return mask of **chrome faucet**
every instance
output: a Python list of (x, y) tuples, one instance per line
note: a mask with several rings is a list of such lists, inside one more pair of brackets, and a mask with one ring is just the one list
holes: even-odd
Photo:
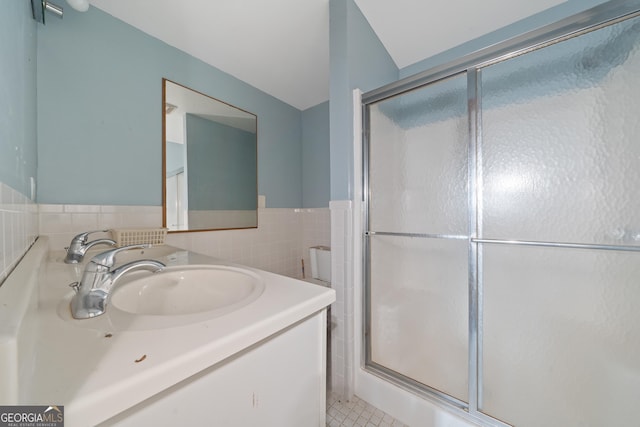
[(69, 247), (66, 248), (67, 252), (64, 262), (68, 264), (76, 264), (82, 261), (88, 249), (99, 244), (107, 244), (113, 246), (117, 245), (115, 241), (110, 239), (100, 239), (87, 243), (89, 234), (100, 232), (106, 232), (110, 230), (97, 230), (82, 233), (75, 236), (72, 240)]
[(131, 245), (105, 251), (93, 257), (85, 267), (81, 281), (70, 284), (76, 292), (72, 299), (70, 304), (72, 316), (77, 319), (85, 319), (94, 317), (104, 314), (112, 289), (121, 276), (130, 271), (138, 269), (145, 269), (156, 273), (166, 267), (163, 263), (149, 259), (133, 261), (112, 270), (115, 263), (115, 257), (119, 252), (132, 249), (144, 249), (152, 245)]

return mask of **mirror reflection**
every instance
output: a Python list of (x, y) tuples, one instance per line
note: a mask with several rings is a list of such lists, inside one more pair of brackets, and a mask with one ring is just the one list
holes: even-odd
[(171, 81), (163, 78), (163, 101), (164, 107), (163, 130), (163, 225), (171, 231), (194, 231), (247, 228), (257, 228), (257, 116)]

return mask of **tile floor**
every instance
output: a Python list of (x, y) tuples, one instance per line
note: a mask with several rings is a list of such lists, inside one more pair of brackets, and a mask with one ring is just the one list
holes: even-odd
[(345, 402), (340, 399), (333, 393), (329, 393), (327, 397), (327, 408), (326, 427), (409, 427), (356, 396), (349, 402)]

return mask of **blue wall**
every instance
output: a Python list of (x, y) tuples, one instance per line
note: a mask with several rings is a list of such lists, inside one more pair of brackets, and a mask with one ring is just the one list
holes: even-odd
[[(147, 35), (93, 7), (84, 15), (66, 7), (64, 20), (49, 19), (46, 26), (38, 25), (38, 167), (39, 201), (44, 203), (133, 204), (159, 205), (161, 201), (161, 78), (166, 77), (258, 115), (259, 194), (265, 194), (268, 207), (307, 207), (326, 206), (326, 183), (315, 186), (324, 166), (316, 168), (315, 160), (325, 152), (327, 140), (330, 148), (330, 200), (350, 199), (353, 193), (352, 164), (352, 89), (371, 90), (390, 82), (447, 62), (491, 44), (558, 20), (603, 2), (599, 0), (569, 0), (556, 7), (400, 70), (395, 65), (353, 0), (330, 0), (330, 126), (316, 118), (326, 112), (326, 105), (302, 112), (233, 77)], [(27, 36), (36, 23), (11, 19), (17, 7), (21, 13), (28, 7), (20, 2), (12, 1), (8, 11), (3, 13), (1, 55), (20, 55), (4, 64), (2, 79), (11, 83), (1, 90), (28, 92), (24, 99), (33, 99), (33, 86), (27, 84), (34, 71), (33, 63), (27, 65), (30, 47), (16, 48), (16, 33), (24, 44), (33, 43), (33, 36)], [(22, 154), (0, 157), (0, 179), (26, 192), (28, 176), (35, 176), (35, 152), (28, 144), (21, 148)], [(35, 140), (29, 125), (19, 124), (7, 112), (0, 120), (12, 119), (12, 125), (2, 127), (2, 155), (7, 149), (8, 133), (22, 129), (24, 140)], [(12, 62), (31, 67), (26, 73), (19, 72)], [(34, 115), (26, 105), (23, 117)], [(0, 100), (16, 99), (15, 92)]]
[(122, 22), (94, 7), (84, 14), (67, 7), (63, 20), (49, 19), (46, 26), (38, 25), (38, 177), (40, 203), (161, 205), (161, 188), (162, 118), (161, 84), (164, 77), (258, 115), (259, 193), (266, 195), (267, 207), (300, 207), (302, 203), (302, 146), (301, 111)]
[(186, 114), (186, 133), (188, 194), (189, 210), (257, 210), (256, 173), (257, 168), (256, 157), (256, 135), (251, 133), (195, 116), (191, 114)]
[(31, 10), (29, 1), (12, 1), (3, 2), (0, 17), (0, 181), (25, 195), (30, 196), (30, 177), (36, 177), (37, 161), (36, 118), (36, 23), (31, 16)]
[(302, 208), (316, 208), (329, 206), (330, 194), (330, 182), (329, 178), (330, 168), (329, 127), (329, 102), (327, 101), (302, 112), (302, 173), (303, 199)]
[(386, 50), (353, 0), (330, 0), (330, 146), (331, 172), (331, 200), (350, 200), (353, 195), (353, 108), (352, 92), (357, 87), (364, 92), (394, 81), (398, 79), (398, 69)]

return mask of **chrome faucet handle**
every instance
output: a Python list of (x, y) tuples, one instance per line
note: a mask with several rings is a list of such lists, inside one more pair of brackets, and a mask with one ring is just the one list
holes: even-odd
[[(101, 256), (97, 256), (85, 266), (85, 270), (80, 283), (76, 282), (69, 285), (76, 291), (70, 302), (70, 308), (73, 319), (85, 319), (95, 317), (104, 314), (113, 288), (123, 275), (131, 271), (141, 269), (148, 270), (154, 273), (162, 270), (166, 265), (158, 261), (146, 259), (132, 261), (114, 269), (110, 266), (97, 264), (93, 261)], [(105, 252), (102, 258), (96, 261), (106, 263), (115, 261), (115, 254), (124, 250), (148, 247), (152, 245), (131, 245)]]
[(139, 244), (133, 245), (124, 246), (106, 251), (94, 256), (90, 262), (109, 268), (115, 266), (115, 256), (120, 252), (128, 250), (139, 249), (144, 249), (149, 248), (153, 245), (149, 244)]
[(110, 239), (98, 239), (88, 243), (88, 236), (93, 233), (100, 232), (107, 232), (110, 230), (96, 230), (81, 233), (75, 236), (71, 241), (69, 247), (65, 248), (67, 252), (64, 262), (68, 264), (76, 264), (82, 261), (86, 252), (92, 247), (99, 244), (107, 244), (113, 246), (117, 245), (115, 241)]
[(88, 240), (88, 236), (91, 234), (99, 232), (107, 232), (111, 230), (107, 229), (105, 230), (96, 230), (84, 232), (77, 235), (72, 239), (72, 243), (74, 242), (78, 242), (83, 244), (87, 242)]

